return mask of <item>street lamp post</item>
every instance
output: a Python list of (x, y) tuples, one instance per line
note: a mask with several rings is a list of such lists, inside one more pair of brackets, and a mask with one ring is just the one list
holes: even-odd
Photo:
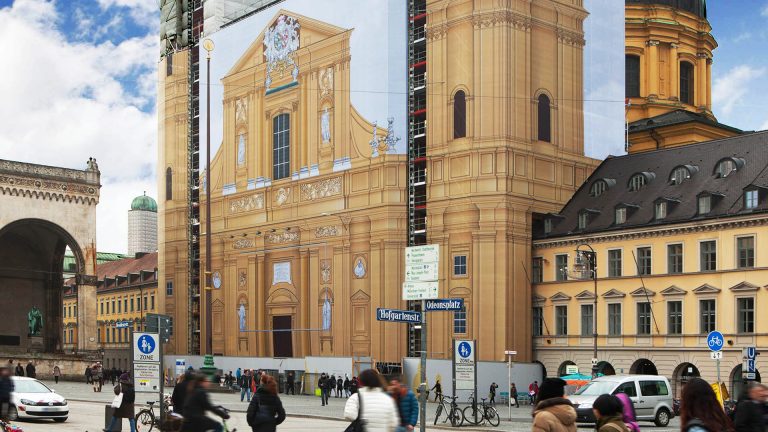
[(573, 272), (577, 275), (577, 279), (586, 279), (582, 276), (589, 271), (593, 283), (594, 295), (593, 318), (593, 355), (591, 372), (594, 379), (597, 375), (598, 341), (597, 322), (598, 295), (597, 290), (597, 254), (589, 244), (583, 243), (577, 246), (575, 260), (573, 268)]
[(211, 229), (210, 192), (211, 188), (210, 175), (211, 152), (210, 133), (210, 120), (211, 116), (210, 109), (211, 104), (210, 85), (211, 79), (210, 66), (211, 52), (214, 48), (213, 40), (207, 39), (201, 44), (207, 53), (206, 60), (207, 65), (206, 100), (206, 184), (205, 192), (206, 200), (205, 213), (206, 221), (205, 225), (206, 233), (205, 253), (206, 257), (205, 264), (205, 286), (206, 352), (208, 354), (212, 354), (212, 317), (211, 306), (212, 302), (211, 285), (211, 269), (212, 265), (211, 248)]

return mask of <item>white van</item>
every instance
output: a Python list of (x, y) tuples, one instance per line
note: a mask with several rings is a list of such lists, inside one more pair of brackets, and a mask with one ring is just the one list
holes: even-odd
[(569, 397), (577, 412), (577, 423), (594, 423), (596, 419), (592, 411), (592, 405), (597, 397), (603, 394), (610, 394), (625, 393), (633, 402), (636, 415), (638, 421), (653, 421), (658, 427), (665, 427), (674, 416), (673, 405), (673, 398), (669, 381), (664, 376), (648, 375), (611, 375), (596, 378), (582, 387), (573, 395)]

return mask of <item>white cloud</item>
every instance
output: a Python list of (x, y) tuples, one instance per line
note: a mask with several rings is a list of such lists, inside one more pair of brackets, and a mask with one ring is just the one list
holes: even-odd
[[(30, 162), (84, 169), (87, 158), (91, 156), (97, 158), (102, 175), (102, 187), (97, 219), (97, 249), (123, 253), (127, 248), (127, 214), (132, 198), (146, 190), (148, 195), (156, 197), (155, 167), (156, 157), (157, 122), (154, 108), (157, 42), (154, 34), (128, 39), (118, 44), (105, 43), (71, 42), (55, 27), (58, 19), (53, 3), (40, 0), (17, 0), (12, 7), (0, 9), (0, 37), (10, 49), (4, 52), (4, 64), (13, 66), (0, 69), (0, 116), (3, 126), (0, 131), (0, 157)], [(143, 111), (141, 107), (150, 107), (152, 112)]]
[(765, 17), (768, 17), (768, 4), (766, 4), (761, 10), (761, 15)]
[(748, 31), (744, 31), (733, 38), (733, 42), (736, 43), (742, 42), (748, 40), (752, 38), (752, 33)]
[(136, 23), (149, 28), (154, 28), (159, 26), (159, 1), (155, 0), (98, 0), (100, 7), (104, 10), (114, 7), (123, 7), (128, 9), (132, 17)]
[(712, 103), (713, 107), (719, 107), (719, 111), (726, 116), (731, 114), (738, 104), (749, 91), (751, 83), (756, 79), (765, 75), (766, 68), (757, 68), (746, 64), (742, 64), (734, 67), (721, 76), (715, 79), (713, 83), (712, 98)]

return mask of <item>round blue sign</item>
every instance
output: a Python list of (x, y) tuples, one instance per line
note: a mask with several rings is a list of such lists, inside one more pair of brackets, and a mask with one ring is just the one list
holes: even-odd
[(472, 348), (470, 344), (465, 341), (460, 343), (458, 347), (458, 351), (459, 355), (463, 358), (469, 358), (472, 353)]
[(707, 344), (710, 350), (715, 352), (719, 351), (723, 348), (724, 344), (724, 338), (722, 334), (718, 331), (713, 331), (708, 334), (707, 339)]
[(140, 351), (145, 354), (150, 354), (154, 351), (155, 347), (155, 343), (153, 338), (147, 335), (142, 335), (137, 341), (137, 346)]

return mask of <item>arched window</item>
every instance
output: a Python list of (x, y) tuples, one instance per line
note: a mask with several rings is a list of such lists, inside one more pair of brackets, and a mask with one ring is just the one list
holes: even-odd
[(595, 197), (598, 197), (604, 193), (607, 187), (606, 183), (602, 180), (599, 180), (594, 183), (593, 184), (591, 190), (591, 195)]
[(550, 102), (549, 97), (542, 93), (538, 98), (538, 140), (542, 141), (551, 142), (551, 125)]
[(454, 116), (453, 120), (454, 124), (454, 139), (458, 138), (462, 138), (466, 136), (466, 100), (464, 91), (460, 90), (455, 93), (453, 109)]
[(647, 184), (654, 178), (655, 178), (655, 174), (651, 172), (643, 172), (635, 174), (630, 178), (628, 186), (630, 191), (638, 191), (644, 187)]
[(674, 169), (670, 177), (670, 182), (675, 185), (679, 185), (683, 183), (686, 179), (690, 178), (690, 173), (687, 168), (683, 166), (679, 166)]
[(640, 97), (640, 57), (635, 55), (625, 55), (625, 97)]
[(289, 114), (281, 114), (273, 118), (273, 179), (278, 180), (290, 176), (290, 118)]
[(690, 63), (684, 61), (680, 63), (680, 101), (685, 104), (694, 105), (694, 66)]
[(171, 167), (167, 167), (166, 171), (165, 180), (165, 186), (166, 190), (165, 195), (166, 200), (172, 200), (172, 196), (173, 188), (172, 179), (173, 175)]

